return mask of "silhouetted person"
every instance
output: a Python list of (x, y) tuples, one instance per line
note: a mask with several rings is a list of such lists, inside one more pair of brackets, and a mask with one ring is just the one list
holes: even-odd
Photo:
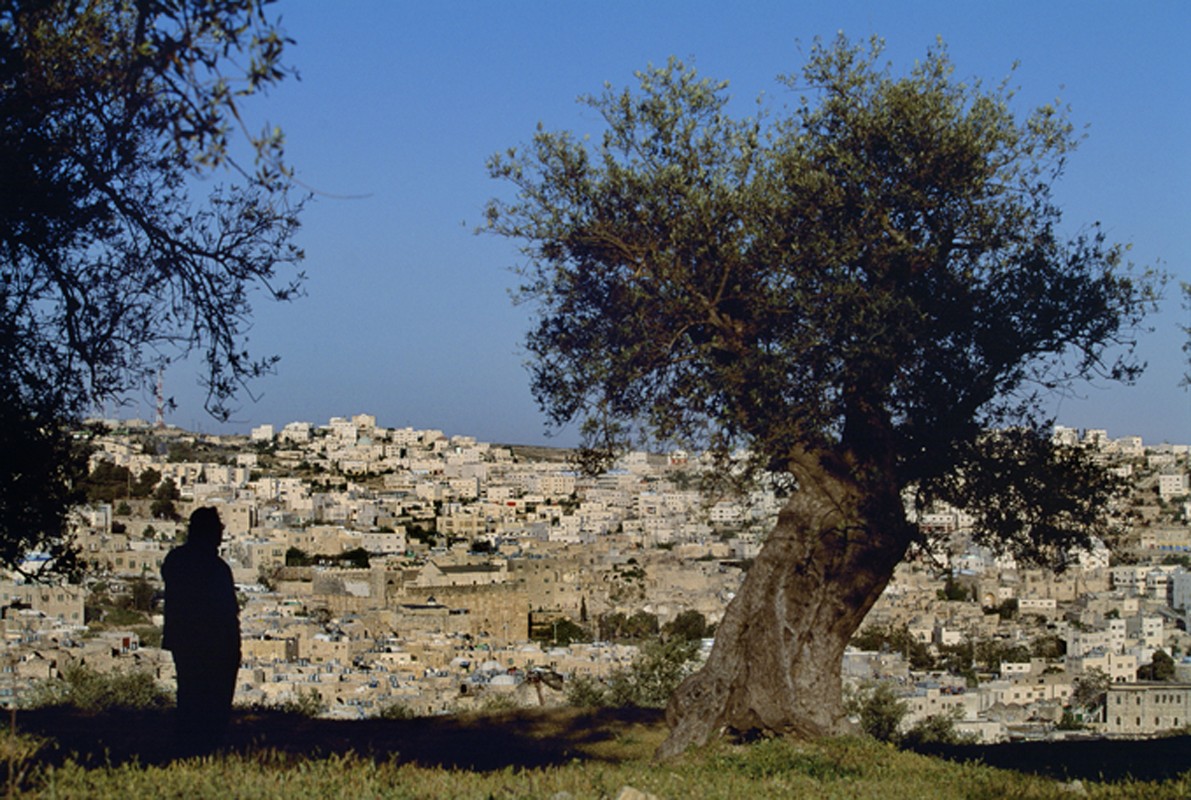
[(177, 719), (180, 742), (186, 749), (205, 750), (219, 745), (227, 727), (240, 659), (240, 637), (237, 602), (231, 570), (218, 554), (224, 528), (217, 512), (213, 507), (200, 507), (190, 516), (186, 543), (174, 549), (166, 556), (161, 570), (165, 585), (165, 615), (162, 647), (172, 651), (177, 677)]

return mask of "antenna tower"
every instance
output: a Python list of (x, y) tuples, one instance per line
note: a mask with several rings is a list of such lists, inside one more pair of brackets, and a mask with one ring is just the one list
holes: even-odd
[(156, 408), (155, 427), (160, 430), (165, 428), (164, 417), (164, 403), (163, 380), (163, 369), (159, 368), (157, 376), (155, 400), (156, 400)]

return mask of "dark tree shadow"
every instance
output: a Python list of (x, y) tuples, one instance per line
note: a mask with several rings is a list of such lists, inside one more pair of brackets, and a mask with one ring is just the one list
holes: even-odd
[[(592, 746), (614, 739), (632, 725), (664, 726), (661, 710), (631, 709), (530, 709), (486, 715), (464, 715), (393, 720), (371, 719), (348, 721), (316, 719), (293, 713), (236, 709), (221, 752), (248, 754), (269, 751), (299, 758), (319, 758), (351, 752), (361, 757), (427, 766), (485, 771), (516, 767), (531, 768), (566, 764), (576, 758), (587, 760), (599, 759)], [(70, 708), (21, 711), (17, 723), (18, 731), (42, 736), (56, 743), (43, 757), (59, 762), (69, 758), (88, 766), (133, 762), (157, 766), (194, 754), (179, 747), (174, 738), (174, 721), (171, 712), (140, 711), (87, 714)]]
[[(623, 736), (635, 725), (661, 732), (665, 723), (660, 709), (524, 709), (494, 714), (446, 716), (403, 720), (368, 719), (356, 721), (322, 720), (279, 711), (235, 709), (223, 752), (248, 755), (270, 752), (303, 761), (350, 753), (379, 761), (478, 771), (556, 766), (579, 760), (614, 760), (615, 748), (599, 747)], [(959, 762), (975, 761), (989, 766), (1063, 780), (1114, 781), (1126, 780), (1167, 781), (1191, 769), (1191, 735), (1141, 741), (1097, 740), (919, 747), (915, 752)], [(60, 763), (68, 758), (87, 766), (130, 764), (161, 765), (189, 756), (175, 745), (173, 713), (166, 711), (133, 711), (90, 714), (67, 708), (19, 711), (17, 730), (45, 737), (55, 743), (41, 752), (39, 759)]]
[(1183, 735), (1149, 740), (1118, 740), (1092, 739), (1048, 742), (1016, 742), (988, 745), (928, 745), (914, 748), (915, 752), (960, 762), (974, 761), (993, 767), (1040, 775), (1060, 780), (1108, 781), (1112, 782), (1130, 779), (1145, 781), (1169, 780), (1191, 770), (1191, 736)]

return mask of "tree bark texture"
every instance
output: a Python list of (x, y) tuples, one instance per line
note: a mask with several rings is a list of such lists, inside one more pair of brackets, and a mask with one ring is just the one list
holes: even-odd
[(671, 734), (656, 753), (660, 759), (675, 756), (692, 746), (701, 746), (719, 732), (780, 734), (809, 738), (846, 732), (848, 725), (842, 706), (840, 669), (845, 646), (892, 576), (912, 538), (898, 492), (891, 487), (865, 487), (818, 467), (798, 470), (799, 488), (779, 515), (778, 521), (721, 621), (711, 654), (704, 667), (681, 684), (666, 708)]

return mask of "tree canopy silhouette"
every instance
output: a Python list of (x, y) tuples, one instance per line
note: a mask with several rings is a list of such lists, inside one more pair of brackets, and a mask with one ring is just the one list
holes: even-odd
[(1103, 529), (1105, 505), (1117, 485), (1083, 451), (1054, 444), (1038, 400), (1093, 376), (1128, 382), (1141, 368), (1131, 356), (1134, 334), (1152, 298), (1152, 280), (1135, 274), (1095, 224), (1065, 239), (1051, 189), (1077, 139), (1065, 110), (1048, 105), (1019, 116), (1009, 87), (959, 81), (941, 44), (902, 75), (881, 60), (882, 43), (854, 44), (842, 38), (815, 46), (800, 74), (780, 78), (795, 94), (793, 107), (776, 115), (732, 116), (726, 83), (709, 80), (677, 60), (638, 73), (638, 87), (584, 98), (605, 124), (594, 140), (540, 128), (530, 143), (492, 157), (489, 174), (512, 184), (516, 193), (487, 205), (487, 229), (523, 244), (519, 299), (536, 307), (537, 320), (528, 337), (535, 396), (555, 425), (580, 424), (589, 451), (608, 455), (640, 436), (707, 449), (728, 464), (742, 453), (752, 469), (785, 475), (795, 489), (720, 625), (710, 660), (675, 693), (668, 712), (674, 733), (661, 751), (671, 755), (725, 728), (815, 735), (843, 730), (839, 670), (844, 647), (912, 545), (925, 541), (914, 513), (942, 501), (973, 512), (978, 539), (1053, 563)]
[(61, 570), (74, 566), (62, 538), (67, 507), (80, 496), (72, 487), (82, 471), (71, 430), (101, 400), (116, 399), (141, 386), (171, 359), (197, 351), (203, 360), (208, 409), (226, 418), (229, 401), (247, 382), (272, 368), (275, 358), (249, 354), (247, 334), (253, 292), (281, 301), (297, 293), (302, 276), (292, 269), (303, 255), (292, 243), (303, 198), (295, 197), (279, 130), (268, 127), (260, 134), (247, 129), (244, 101), (286, 77), (280, 58), (287, 41), (258, 0), (158, 2), (154, 0), (0, 0), (0, 186), (0, 370), (0, 428), (9, 457), (0, 471), (0, 561), (12, 566), (30, 549), (49, 549)]

